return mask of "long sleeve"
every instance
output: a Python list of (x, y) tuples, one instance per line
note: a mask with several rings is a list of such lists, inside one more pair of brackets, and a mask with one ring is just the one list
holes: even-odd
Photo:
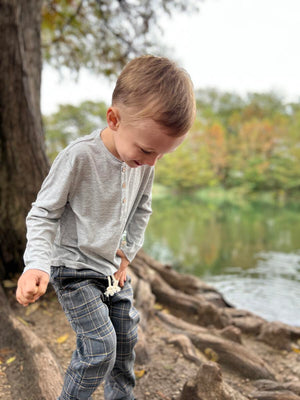
[(153, 168), (145, 165), (138, 168), (131, 168), (111, 154), (102, 141), (99, 129), (91, 134), (77, 139), (59, 154), (46, 178), (27, 218), (27, 247), (24, 255), (25, 271), (29, 269), (38, 269), (49, 273), (52, 266), (64, 266), (77, 269), (92, 269), (106, 275), (111, 275), (119, 268), (120, 262), (117, 252), (121, 245), (123, 232), (127, 230), (127, 243), (122, 249), (128, 258), (133, 259), (136, 253), (143, 243), (144, 232), (151, 213), (151, 192), (153, 177)]
[(144, 234), (150, 217), (152, 213), (151, 200), (152, 202), (152, 190), (154, 175), (154, 169), (153, 167), (146, 183), (145, 188), (141, 196), (137, 206), (133, 211), (130, 217), (126, 227), (126, 232), (122, 241), (120, 247), (129, 261), (131, 262), (134, 258), (136, 254), (142, 246), (144, 241)]
[(36, 199), (26, 219), (27, 231), (27, 246), (24, 255), (25, 271), (29, 269), (38, 269), (46, 272), (50, 274), (50, 269), (52, 252), (52, 248), (57, 229), (59, 219), (64, 211), (68, 198), (72, 181), (73, 172), (67, 155), (63, 150), (59, 155), (54, 162), (47, 177), (44, 181)]

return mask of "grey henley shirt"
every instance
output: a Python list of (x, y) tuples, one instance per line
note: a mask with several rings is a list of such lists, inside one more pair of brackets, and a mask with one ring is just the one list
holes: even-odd
[(61, 151), (53, 163), (51, 168), (26, 219), (27, 229), (27, 245), (24, 256), (25, 267), (24, 271), (31, 269), (37, 269), (50, 273), (50, 266), (64, 266), (76, 269), (88, 268), (99, 272), (105, 275), (112, 275), (119, 267), (121, 259), (115, 254), (120, 247), (123, 251), (130, 262), (143, 244), (144, 234), (151, 212), (151, 192), (154, 175), (154, 168), (147, 165), (135, 168), (131, 168), (125, 163), (113, 156), (105, 146), (100, 136), (101, 130), (96, 130), (92, 134), (78, 139)]

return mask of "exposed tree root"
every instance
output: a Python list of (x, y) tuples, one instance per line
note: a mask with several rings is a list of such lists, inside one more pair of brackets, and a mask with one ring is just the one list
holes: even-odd
[[(7, 327), (7, 336), (1, 339), (2, 344), (15, 349), (16, 353), (22, 356), (26, 361), (26, 367), (21, 374), (29, 384), (24, 383), (24, 392), (19, 394), (23, 396), (22, 398), (35, 398), (39, 400), (54, 400), (59, 396), (62, 385), (62, 371), (54, 355), (44, 343), (33, 333), (31, 329), (18, 320), (14, 315), (9, 305), (1, 285), (0, 286), (0, 324)], [(14, 386), (13, 379), (18, 379), (18, 377), (11, 377), (11, 386)], [(20, 398), (15, 394), (15, 398)]]
[[(300, 329), (277, 322), (269, 322), (247, 311), (235, 309), (212, 287), (189, 275), (181, 275), (168, 266), (164, 266), (141, 251), (132, 263), (130, 273), (135, 295), (135, 306), (140, 310), (141, 320), (139, 328), (139, 341), (136, 347), (136, 363), (145, 366), (152, 361), (148, 346), (149, 338), (149, 320), (166, 333), (164, 339), (167, 345), (172, 344), (183, 357), (198, 368), (197, 375), (188, 378), (179, 396), (175, 395), (177, 400), (243, 400), (247, 399), (268, 400), (300, 400), (300, 368), (295, 361), (300, 351)], [(8, 325), (16, 348), (24, 349), (28, 367), (27, 375), (38, 390), (37, 400), (53, 400), (58, 396), (62, 382), (60, 367), (50, 351), (41, 340), (36, 337), (31, 330), (16, 319), (9, 307), (2, 289), (0, 287), (0, 323)], [(286, 357), (294, 362), (285, 379), (281, 375), (282, 369), (278, 369), (275, 361), (280, 357)], [(289, 367), (288, 362), (282, 362), (281, 366)], [(161, 393), (160, 398), (165, 395)]]
[[(136, 288), (142, 287), (141, 281), (147, 282), (147, 290), (136, 290), (136, 303), (142, 314), (144, 332), (146, 337), (146, 321), (153, 316), (153, 294), (160, 305), (155, 311), (155, 315), (172, 335), (169, 341), (178, 347), (185, 358), (200, 366), (196, 376), (187, 381), (178, 400), (242, 400), (246, 399), (277, 400), (299, 400), (299, 384), (292, 382), (278, 382), (272, 360), (265, 360), (260, 357), (257, 349), (262, 341), (276, 352), (280, 350), (290, 351), (292, 347), (300, 337), (300, 329), (277, 322), (269, 322), (245, 310), (238, 310), (234, 308), (212, 287), (192, 276), (179, 274), (169, 266), (165, 266), (154, 260), (141, 251), (131, 265)], [(230, 373), (258, 384), (246, 395), (223, 380), (220, 367)], [(255, 349), (245, 343), (250, 339), (255, 342)], [(207, 359), (214, 361), (207, 363)], [(166, 312), (161, 308), (167, 308)]]
[(198, 371), (197, 376), (187, 381), (184, 387), (181, 395), (180, 400), (226, 400), (244, 400), (248, 399), (225, 383), (222, 378), (222, 374), (219, 366), (215, 363), (211, 362), (207, 362), (202, 365)]
[(174, 331), (180, 331), (189, 337), (192, 343), (200, 350), (204, 353), (212, 354), (210, 355), (217, 362), (231, 369), (236, 373), (250, 379), (270, 379), (274, 378), (274, 374), (268, 366), (255, 354), (251, 350), (240, 344), (218, 336), (217, 332), (203, 328), (199, 328), (193, 325), (183, 321), (171, 315), (162, 313), (158, 313), (160, 319)]

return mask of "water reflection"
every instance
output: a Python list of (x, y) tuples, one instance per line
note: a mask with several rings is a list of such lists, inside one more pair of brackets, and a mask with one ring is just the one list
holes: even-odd
[(295, 325), (300, 325), (300, 316), (298, 310), (300, 302), (299, 278), (300, 266), (300, 217), (298, 212), (289, 208), (281, 208), (250, 204), (243, 208), (226, 205), (203, 204), (198, 201), (189, 199), (162, 199), (153, 202), (154, 212), (148, 228), (145, 240), (145, 249), (155, 258), (165, 263), (170, 263), (181, 271), (194, 274), (215, 285), (224, 295), (228, 301), (239, 307), (248, 309), (270, 320), (278, 320)]
[(300, 296), (299, 290), (300, 286), (300, 254), (290, 254), (275, 252), (262, 252), (257, 255), (257, 262), (253, 268), (244, 270), (240, 268), (226, 268), (221, 275), (207, 277), (206, 280), (220, 290), (228, 301), (240, 308), (246, 309), (258, 314), (267, 319), (272, 321), (277, 320), (293, 325), (300, 326), (300, 316), (299, 312)]

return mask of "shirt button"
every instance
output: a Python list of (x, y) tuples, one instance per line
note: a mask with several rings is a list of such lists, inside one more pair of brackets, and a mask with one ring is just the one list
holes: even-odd
[(122, 186), (122, 188), (126, 188), (126, 183), (123, 183)]
[(124, 165), (122, 168), (122, 172), (124, 173), (126, 171), (126, 167)]
[(123, 201), (123, 205), (126, 201), (126, 198), (123, 198), (122, 203)]

